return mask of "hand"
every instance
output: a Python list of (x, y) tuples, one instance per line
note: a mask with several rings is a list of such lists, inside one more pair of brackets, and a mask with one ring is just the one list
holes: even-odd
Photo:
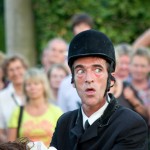
[(126, 87), (123, 92), (125, 99), (126, 99), (130, 102), (131, 102), (135, 99), (135, 95), (133, 90), (129, 87)]

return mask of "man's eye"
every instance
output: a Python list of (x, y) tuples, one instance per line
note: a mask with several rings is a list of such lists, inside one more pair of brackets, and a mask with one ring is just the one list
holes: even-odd
[(96, 68), (95, 71), (96, 73), (100, 73), (101, 71), (101, 69), (100, 68)]
[(81, 69), (77, 71), (77, 75), (78, 73), (79, 75), (85, 72), (84, 71), (84, 70)]

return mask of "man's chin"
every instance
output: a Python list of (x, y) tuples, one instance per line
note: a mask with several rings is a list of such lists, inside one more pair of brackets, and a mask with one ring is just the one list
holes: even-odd
[(13, 82), (14, 85), (18, 85), (18, 86), (23, 84), (23, 82), (21, 81), (17, 81)]

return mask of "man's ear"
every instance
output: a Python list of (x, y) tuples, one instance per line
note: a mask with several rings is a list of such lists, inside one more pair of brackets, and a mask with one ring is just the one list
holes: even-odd
[(116, 77), (116, 73), (114, 72), (112, 72), (111, 75), (112, 76), (115, 78)]
[(113, 73), (115, 72), (111, 73), (110, 80), (111, 80), (110, 84), (111, 83), (110, 87), (113, 87), (116, 81), (115, 77), (115, 73)]

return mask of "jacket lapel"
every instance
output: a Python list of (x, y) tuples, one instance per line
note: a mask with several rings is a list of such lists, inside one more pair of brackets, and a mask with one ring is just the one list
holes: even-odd
[(99, 118), (98, 122), (99, 126), (98, 124), (99, 127), (103, 127), (108, 125), (112, 115), (120, 106), (119, 104), (118, 106), (118, 103), (113, 96), (114, 95), (109, 94), (109, 95), (111, 99), (111, 102), (110, 100), (109, 104), (101, 117)]
[(83, 126), (82, 123), (82, 116), (81, 109), (79, 109), (77, 117), (75, 124), (75, 126), (71, 129), (70, 134), (70, 138), (72, 142), (70, 143), (72, 148), (72, 150), (76, 150), (77, 148), (78, 143), (80, 139), (80, 138), (84, 132)]
[(73, 139), (70, 141), (75, 141), (71, 143), (71, 146), (73, 150), (76, 150), (77, 148), (78, 143), (81, 143), (91, 139), (98, 136), (98, 128), (101, 128), (108, 125), (111, 117), (112, 115), (119, 107), (118, 103), (116, 101), (112, 95), (110, 95), (111, 101), (110, 100), (109, 104), (101, 117), (94, 122), (86, 131), (84, 131), (82, 123), (83, 119), (82, 121), (82, 117), (81, 108), (78, 112), (77, 118), (75, 124), (75, 126), (71, 129), (70, 134), (70, 139)]
[(80, 143), (84, 142), (93, 138), (97, 136), (98, 136), (98, 128), (101, 128), (108, 125), (111, 117), (114, 112), (119, 108), (119, 106), (116, 101), (112, 95), (109, 95), (111, 99), (111, 102), (110, 100), (109, 104), (101, 117), (94, 122), (85, 132), (82, 136), (80, 140)]
[(98, 121), (96, 121), (86, 130), (85, 131), (83, 135), (82, 134), (80, 141), (79, 142), (81, 143), (88, 140), (93, 138), (97, 136), (98, 136)]

